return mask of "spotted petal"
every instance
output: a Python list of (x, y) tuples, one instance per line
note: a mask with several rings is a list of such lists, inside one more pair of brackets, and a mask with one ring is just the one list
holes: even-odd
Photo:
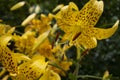
[(89, 35), (85, 35), (83, 32), (82, 34), (80, 34), (78, 38), (74, 41), (71, 41), (71, 44), (75, 44), (77, 46), (83, 46), (85, 48), (89, 49), (93, 48), (97, 46), (97, 41), (95, 37), (90, 37)]
[(0, 59), (1, 63), (7, 70), (8, 71), (12, 74), (17, 74), (18, 71), (17, 66), (17, 62), (14, 56), (13, 57), (13, 52), (8, 48), (6, 44), (7, 44), (7, 43), (10, 39), (10, 37), (1, 37), (0, 40)]
[[(74, 21), (75, 20), (75, 17), (77, 14), (78, 13), (78, 7), (73, 2), (70, 2), (69, 5), (65, 6), (61, 9), (62, 10), (55, 15), (55, 18), (56, 18), (58, 25), (63, 31), (65, 31), (65, 33), (71, 33), (73, 28), (75, 27), (72, 27), (73, 25), (76, 25), (74, 24), (76, 22)], [(71, 25), (72, 25), (72, 26)]]
[(104, 7), (103, 1), (91, 0), (89, 2), (85, 4), (85, 5), (79, 12), (76, 17), (76, 18), (75, 22), (76, 20), (75, 25), (81, 25), (79, 26), (84, 28), (85, 26), (85, 28), (88, 27), (94, 27), (95, 25), (98, 21), (103, 11), (103, 7)]
[(95, 37), (99, 40), (104, 39), (106, 39), (113, 35), (117, 29), (118, 28), (119, 20), (118, 21), (117, 20), (115, 24), (114, 24), (112, 28), (104, 29), (97, 28), (93, 28), (93, 33)]
[(35, 80), (39, 78), (44, 72), (46, 68), (47, 64), (47, 62), (45, 62), (45, 57), (39, 55), (35, 55), (32, 60), (31, 60), (20, 65), (18, 69), (19, 69), (19, 73), (16, 78), (16, 80)]
[(10, 73), (15, 74), (16, 74), (18, 70), (17, 69), (17, 62), (14, 56), (13, 55), (13, 54), (9, 48), (0, 44), (0, 59), (2, 64)]

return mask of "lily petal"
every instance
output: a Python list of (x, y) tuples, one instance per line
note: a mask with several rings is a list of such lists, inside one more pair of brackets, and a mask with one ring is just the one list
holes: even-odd
[(27, 61), (31, 60), (29, 57), (23, 54), (19, 53), (14, 53), (13, 55), (16, 59), (18, 63), (21, 61)]
[(59, 10), (63, 7), (64, 7), (64, 4), (60, 4), (54, 8), (52, 12), (55, 12)]
[(0, 44), (0, 60), (3, 66), (12, 74), (17, 74), (18, 71), (17, 66), (17, 62), (14, 56), (13, 55), (13, 54), (9, 48), (5, 46)]
[(94, 29), (93, 33), (95, 37), (99, 40), (105, 39), (108, 38), (113, 35), (118, 28), (119, 20), (117, 21), (116, 22), (113, 26), (114, 27), (106, 29), (94, 28)]
[(84, 48), (89, 49), (93, 48), (97, 46), (97, 40), (93, 37), (88, 36), (83, 34), (81, 34), (76, 40), (71, 43), (74, 44), (77, 46), (83, 46)]
[(74, 25), (75, 23), (74, 19), (75, 21), (75, 16), (76, 16), (78, 12), (78, 8), (75, 3), (71, 2), (70, 1), (69, 5), (65, 6), (61, 9), (62, 10), (58, 12), (55, 16), (56, 20), (57, 18), (57, 22), (59, 25), (57, 26), (60, 26), (64, 24), (65, 25)]
[(35, 43), (34, 43), (32, 51), (34, 52), (39, 46), (48, 36), (50, 31), (47, 31), (38, 36), (38, 38), (37, 38)]
[(55, 16), (56, 20), (57, 18), (57, 23), (60, 28), (66, 33), (64, 36), (63, 41), (66, 40), (72, 39), (70, 38), (73, 37), (73, 30), (75, 29), (76, 31), (74, 24), (75, 26), (75, 17), (79, 11), (79, 10), (76, 4), (72, 2), (70, 2), (69, 5), (65, 6), (61, 9), (62, 10), (58, 12)]
[(75, 22), (76, 20), (75, 25), (82, 25), (79, 27), (84, 27), (82, 28), (86, 27), (84, 28), (89, 27), (94, 27), (95, 25), (98, 21), (103, 11), (103, 7), (104, 7), (103, 1), (91, 0), (87, 3), (86, 4), (79, 12), (76, 17), (76, 18)]

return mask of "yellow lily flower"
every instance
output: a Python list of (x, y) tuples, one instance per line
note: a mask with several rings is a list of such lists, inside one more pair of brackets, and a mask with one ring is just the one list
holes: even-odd
[(97, 39), (99, 40), (108, 38), (114, 34), (118, 27), (119, 21), (119, 20), (114, 24), (112, 28), (104, 29), (94, 27), (99, 19), (103, 11), (103, 5), (104, 7), (103, 1), (92, 0), (88, 0), (90, 1), (79, 11), (77, 6), (72, 2), (68, 3), (70, 4), (66, 6), (61, 9), (61, 11), (56, 14), (55, 17), (57, 21), (58, 26), (66, 33), (63, 38), (63, 40), (70, 40), (70, 44), (80, 46), (82, 46), (88, 49), (95, 48), (97, 45)]
[(43, 14), (41, 14), (40, 17), (40, 19), (33, 19), (30, 24), (31, 25), (26, 26), (25, 31), (29, 31), (28, 30), (39, 32), (37, 33), (41, 34), (51, 29), (50, 23), (53, 18), (53, 15), (52, 14), (48, 14), (48, 16), (47, 16)]

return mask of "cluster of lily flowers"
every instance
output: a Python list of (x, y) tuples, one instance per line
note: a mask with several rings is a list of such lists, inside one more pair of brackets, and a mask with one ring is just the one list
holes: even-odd
[[(3, 66), (1, 71), (0, 74), (0, 78), (5, 72), (9, 72), (8, 76), (6, 77), (10, 77), (13, 80), (61, 80), (61, 76), (65, 76), (68, 74), (67, 72), (73, 64), (73, 60), (69, 59), (66, 55), (66, 50), (68, 50), (71, 46), (75, 46), (78, 48), (77, 49), (82, 49), (83, 52), (86, 50), (94, 48), (97, 46), (97, 40), (105, 39), (108, 38), (114, 34), (118, 27), (119, 21), (118, 19), (112, 28), (104, 29), (94, 27), (99, 19), (103, 11), (103, 1), (91, 0), (87, 3), (86, 3), (84, 7), (79, 11), (78, 7), (72, 2), (65, 6), (61, 5), (57, 6), (53, 11), (59, 11), (55, 14), (49, 13), (48, 15), (42, 14), (41, 13), (39, 17), (36, 17), (37, 13), (37, 11), (33, 13), (24, 20), (21, 25), (25, 27), (24, 32), (22, 35), (18, 35), (15, 28), (5, 24), (0, 23), (0, 62)], [(11, 8), (11, 10), (13, 10), (24, 5), (25, 3), (26, 2), (21, 2)], [(81, 50), (78, 50), (77, 58), (78, 60), (82, 54), (82, 52), (79, 51)], [(59, 31), (60, 29), (66, 33), (62, 36)], [(54, 20), (55, 18), (56, 22), (55, 24)]]

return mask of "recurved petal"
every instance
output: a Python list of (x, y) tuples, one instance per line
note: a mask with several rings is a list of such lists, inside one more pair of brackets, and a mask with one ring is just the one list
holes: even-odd
[(16, 61), (19, 63), (21, 61), (27, 61), (31, 60), (29, 57), (23, 54), (19, 53), (15, 53), (14, 52), (13, 57), (15, 57)]
[(4, 35), (6, 36), (1, 36), (0, 39), (0, 45), (3, 46), (7, 46), (9, 41), (12, 39), (12, 36), (8, 36)]
[(96, 39), (100, 40), (105, 39), (110, 37), (114, 34), (118, 27), (119, 21), (120, 20), (116, 21), (116, 23), (112, 26), (114, 27), (106, 29), (94, 28), (92, 35), (93, 33), (94, 35), (96, 38)]
[(103, 11), (103, 7), (104, 7), (103, 1), (91, 0), (89, 2), (85, 4), (85, 5), (79, 12), (76, 17), (76, 23), (74, 24), (79, 25), (81, 25), (81, 27), (94, 27), (94, 25), (98, 22), (99, 18), (101, 15)]

